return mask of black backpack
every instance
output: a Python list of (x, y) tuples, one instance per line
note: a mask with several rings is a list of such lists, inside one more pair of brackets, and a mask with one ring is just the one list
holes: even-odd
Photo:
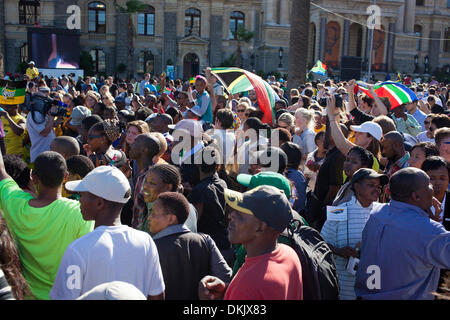
[(296, 252), (300, 260), (302, 269), (303, 291), (303, 300), (339, 300), (339, 285), (334, 257), (331, 250), (318, 231), (305, 225), (300, 220), (293, 220), (290, 225), (281, 235)]

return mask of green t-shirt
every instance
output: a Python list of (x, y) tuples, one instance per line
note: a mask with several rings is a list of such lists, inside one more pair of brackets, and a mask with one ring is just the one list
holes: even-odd
[(64, 198), (58, 199), (46, 207), (38, 208), (31, 207), (28, 203), (33, 197), (29, 194), (21, 190), (14, 180), (9, 178), (0, 181), (0, 208), (18, 248), (24, 276), (30, 286), (32, 293), (36, 299), (49, 299), (49, 293), (52, 287), (63, 255), (68, 245), (73, 241), (92, 231), (94, 226), (94, 221), (85, 221), (80, 213), (80, 202)]

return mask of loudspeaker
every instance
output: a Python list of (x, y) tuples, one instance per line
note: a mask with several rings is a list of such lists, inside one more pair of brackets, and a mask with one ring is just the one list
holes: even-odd
[(344, 56), (341, 59), (340, 80), (343, 81), (348, 81), (352, 79), (360, 80), (361, 74), (362, 57)]

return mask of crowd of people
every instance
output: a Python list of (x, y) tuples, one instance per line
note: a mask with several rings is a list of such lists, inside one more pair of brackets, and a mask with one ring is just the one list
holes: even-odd
[(215, 299), (236, 300), (304, 300), (302, 262), (294, 249), (279, 236), (296, 221), (319, 232), (334, 257), (340, 299), (444, 299), (449, 297), (450, 241), (450, 170), (450, 85), (434, 81), (406, 84), (418, 97), (411, 103), (392, 108), (388, 98), (376, 95), (374, 84), (367, 84), (370, 96), (359, 90), (356, 81), (311, 81), (289, 91), (287, 81), (270, 76), (267, 80), (276, 95), (272, 123), (262, 123), (264, 113), (259, 107), (259, 97), (254, 90), (231, 95), (209, 68), (192, 81), (171, 80), (164, 75), (145, 75), (141, 81), (88, 77), (76, 79), (70, 75), (54, 78), (42, 77), (32, 64), (22, 78), (27, 81), (25, 103), (20, 105), (1, 105), (0, 114), (0, 299), (156, 299), (179, 300)]

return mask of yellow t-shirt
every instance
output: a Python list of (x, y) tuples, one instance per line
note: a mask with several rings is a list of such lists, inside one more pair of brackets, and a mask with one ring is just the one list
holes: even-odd
[(314, 132), (317, 134), (318, 133), (326, 130), (326, 125), (322, 125), (322, 127), (318, 129), (317, 130), (314, 126)]
[(26, 69), (26, 73), (30, 78), (31, 79), (35, 79), (39, 74), (39, 72), (37, 68), (35, 67), (33, 68), (28, 68)]
[[(10, 125), (8, 120), (4, 117), (1, 118), (5, 134), (5, 140), (6, 150), (7, 154), (11, 154), (23, 156), (23, 149), (22, 144), (23, 134), (19, 136), (14, 133)], [(16, 115), (11, 117), (14, 122), (17, 123), (24, 118), (19, 114)]]

